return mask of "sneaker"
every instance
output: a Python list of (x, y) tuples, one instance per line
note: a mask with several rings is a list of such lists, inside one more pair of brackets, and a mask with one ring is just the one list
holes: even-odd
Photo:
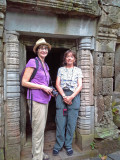
[(70, 156), (74, 153), (73, 152), (72, 148), (66, 148), (66, 152), (68, 156)]
[(56, 156), (59, 154), (59, 150), (58, 150), (54, 148), (53, 151), (53, 155)]
[(49, 156), (48, 155), (44, 153), (43, 158), (43, 160), (49, 160)]

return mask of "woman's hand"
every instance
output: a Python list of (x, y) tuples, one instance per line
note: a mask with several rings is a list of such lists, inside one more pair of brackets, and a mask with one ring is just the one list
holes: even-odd
[(65, 96), (64, 95), (63, 100), (66, 104), (71, 105), (72, 103), (73, 97), (71, 96)]
[(52, 95), (52, 93), (53, 89), (49, 87), (43, 85), (41, 89), (44, 91), (48, 94)]

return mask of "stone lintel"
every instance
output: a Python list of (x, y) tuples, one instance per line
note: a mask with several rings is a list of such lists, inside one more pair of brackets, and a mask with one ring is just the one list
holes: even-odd
[(20, 1), (22, 0), (7, 0), (8, 8), (18, 8), (18, 4), (20, 10), (24, 10), (36, 12), (36, 11), (38, 12), (46, 10), (49, 14), (49, 12), (57, 14), (77, 15), (77, 16), (85, 14), (83, 15), (85, 15), (93, 17), (97, 17), (100, 16), (100, 8), (98, 4), (97, 0), (88, 0), (86, 4), (84, 1), (75, 2), (77, 1), (69, 1), (65, 0), (63, 1), (55, 0), (57, 1), (45, 0), (46, 1), (40, 0), (36, 0), (38, 1), (32, 0), (28, 2), (28, 0)]

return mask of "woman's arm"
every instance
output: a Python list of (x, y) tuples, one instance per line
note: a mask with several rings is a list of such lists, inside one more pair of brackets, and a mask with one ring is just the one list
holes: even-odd
[(34, 70), (34, 68), (29, 67), (27, 68), (26, 68), (22, 78), (22, 86), (33, 89), (41, 89), (48, 93), (49, 95), (51, 93), (53, 89), (51, 89), (51, 88), (44, 85), (34, 84), (36, 83), (29, 82), (31, 76)]
[(60, 77), (57, 76), (56, 83), (56, 87), (58, 91), (61, 95), (63, 97), (65, 97), (65, 94), (63, 90), (60, 85), (60, 81), (61, 81)]
[(79, 78), (78, 81), (78, 85), (74, 92), (71, 96), (73, 98), (81, 91), (82, 87), (82, 78)]
[(70, 104), (72, 103), (72, 101), (77, 94), (81, 91), (82, 87), (82, 78), (79, 78), (78, 81), (78, 86), (77, 87), (71, 96), (66, 96), (64, 99), (65, 103)]

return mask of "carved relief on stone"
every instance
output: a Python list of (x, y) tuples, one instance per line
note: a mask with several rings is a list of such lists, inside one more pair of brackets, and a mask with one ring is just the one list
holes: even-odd
[[(86, 50), (84, 51), (83, 49), (80, 54), (80, 64), (84, 78), (83, 79), (83, 88), (81, 92), (81, 96), (82, 94), (85, 95), (87, 93), (86, 97), (90, 97), (86, 99), (88, 100), (86, 101), (90, 101), (88, 102), (90, 106), (91, 105), (93, 104), (93, 98), (92, 100), (93, 96), (92, 93), (93, 89), (91, 84), (93, 84), (92, 80), (93, 78), (93, 74), (90, 73), (93, 71), (93, 67), (92, 65), (93, 63), (91, 59), (90, 51)], [(81, 103), (82, 105), (82, 101), (81, 99)], [(79, 62), (79, 59), (78, 60)]]
[[(19, 101), (20, 99), (20, 95), (19, 76), (19, 49), (18, 34), (15, 32), (5, 32), (4, 42), (5, 42), (4, 48), (4, 52), (5, 58), (4, 56), (5, 66), (5, 71), (6, 71), (4, 75), (5, 78), (4, 83), (4, 92), (5, 98), (4, 96), (5, 102), (5, 106), (4, 106), (6, 111), (5, 128), (6, 132), (5, 133), (5, 142), (6, 146), (5, 148), (6, 160), (12, 158), (10, 159), (17, 160), (15, 159), (20, 160), (20, 105)], [(17, 152), (14, 149), (14, 147), (16, 144)], [(12, 147), (12, 152), (11, 150)]]
[(115, 52), (115, 48), (117, 39), (117, 35), (118, 31), (117, 29), (113, 29), (105, 26), (103, 27), (102, 25), (98, 27), (98, 29), (96, 41), (96, 51), (103, 52)]
[(98, 29), (98, 35), (104, 34), (103, 35), (103, 37), (107, 36), (105, 37), (111, 37), (115, 38), (117, 36), (118, 30), (117, 29), (107, 28), (109, 27), (104, 27), (100, 26)]
[(93, 112), (92, 107), (95, 108), (91, 105), (93, 105), (93, 58), (91, 53), (89, 49), (88, 51), (88, 48), (91, 49), (91, 39), (89, 36), (88, 38), (84, 38), (80, 40), (80, 42), (78, 46), (79, 50), (77, 54), (77, 64), (79, 68), (79, 65), (81, 69), (84, 77), (83, 80), (83, 86), (81, 92), (81, 105), (79, 114), (77, 128), (78, 126), (78, 132), (81, 134), (88, 134), (86, 135), (92, 134), (93, 127), (94, 125), (92, 121), (93, 120), (94, 122), (94, 110)]

